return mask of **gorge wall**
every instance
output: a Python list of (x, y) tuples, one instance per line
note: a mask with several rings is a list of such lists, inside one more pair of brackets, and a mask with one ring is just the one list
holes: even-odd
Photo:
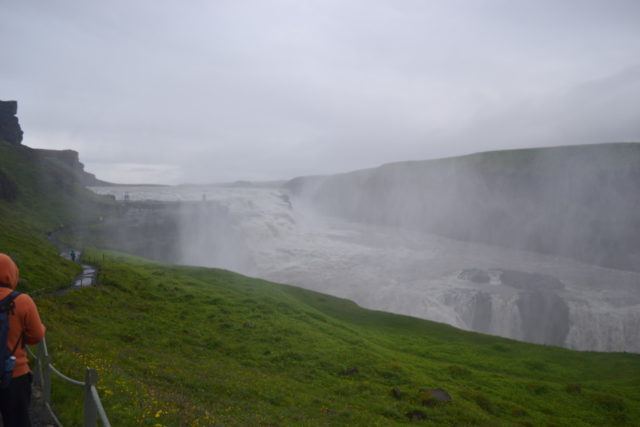
[(281, 283), (286, 283), (352, 300), (364, 307), (438, 321), (461, 328), (543, 344), (564, 346), (583, 350), (640, 352), (640, 273), (604, 268), (560, 257), (447, 238), (414, 230), (344, 220), (319, 214), (282, 188), (202, 187), (122, 187), (111, 186), (93, 189), (122, 201), (118, 218), (104, 218), (104, 233), (92, 228), (92, 236), (106, 236), (97, 246), (117, 248), (152, 258), (185, 264), (223, 268)]
[(4, 140), (12, 144), (18, 145), (21, 144), (23, 137), (23, 132), (20, 126), (17, 116), (17, 101), (0, 101), (0, 140)]
[(387, 164), (377, 168), (324, 177), (295, 178), (286, 185), (299, 198), (309, 202), (324, 213), (352, 221), (415, 229), (465, 241), (472, 241), (569, 257), (593, 264), (637, 271), (640, 267), (640, 143), (620, 143), (585, 146), (576, 146), (491, 152), (447, 159)]

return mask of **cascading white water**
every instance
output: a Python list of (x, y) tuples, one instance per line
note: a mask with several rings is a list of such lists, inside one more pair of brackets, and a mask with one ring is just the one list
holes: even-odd
[[(183, 200), (200, 201), (204, 193), (206, 200), (197, 214), (190, 213), (181, 224), (182, 263), (221, 267), (350, 299), (365, 307), (414, 316), (446, 323), (458, 327), (512, 338), (585, 350), (640, 352), (640, 274), (593, 266), (567, 259), (485, 245), (461, 242), (428, 234), (361, 224), (325, 217), (295, 200), (291, 201), (286, 191), (280, 188), (176, 187), (104, 187), (95, 189), (98, 193), (114, 195), (121, 199), (126, 191), (132, 200), (149, 199), (167, 201)], [(486, 276), (483, 280), (471, 280), (462, 272), (473, 268)], [(501, 278), (506, 270), (512, 279), (506, 282)]]

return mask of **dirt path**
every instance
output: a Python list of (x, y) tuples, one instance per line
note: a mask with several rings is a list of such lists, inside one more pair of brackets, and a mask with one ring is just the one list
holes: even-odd
[[(68, 287), (58, 290), (51, 294), (55, 296), (65, 294), (73, 290), (85, 287), (95, 286), (97, 283), (97, 268), (89, 264), (82, 263), (81, 258), (82, 252), (78, 250), (63, 247), (51, 234), (50, 239), (61, 251), (59, 256), (76, 262), (80, 262), (83, 270), (81, 274), (76, 277)], [(40, 387), (34, 384), (32, 388), (31, 419), (33, 427), (56, 427), (58, 425), (49, 412), (45, 405), (42, 391)], [(0, 427), (2, 427), (2, 422), (0, 419)]]
[(48, 240), (60, 251), (59, 254), (62, 258), (78, 263), (82, 266), (83, 271), (74, 281), (70, 286), (59, 291), (58, 292), (66, 293), (67, 291), (78, 288), (90, 286), (94, 286), (97, 282), (97, 268), (91, 265), (82, 262), (82, 251), (70, 247), (58, 238), (59, 233), (65, 230), (65, 228), (59, 228), (59, 229), (52, 231), (47, 234)]
[[(45, 406), (41, 389), (38, 386), (32, 385), (32, 397), (30, 415), (31, 422), (33, 427), (57, 427), (58, 425), (49, 413)], [(2, 427), (3, 423), (0, 416), (0, 427)]]
[(39, 386), (33, 385), (32, 388), (31, 417), (32, 427), (57, 427), (58, 425), (51, 416), (45, 404), (42, 391)]
[[(97, 284), (97, 267), (81, 262), (81, 258), (82, 252), (80, 251), (74, 250), (75, 256), (74, 262), (79, 262), (83, 270), (81, 274), (76, 277), (70, 286), (53, 292), (55, 296), (66, 294), (68, 292), (75, 289), (94, 286)], [(65, 250), (60, 253), (60, 256), (67, 259), (72, 260), (72, 256), (70, 254), (71, 250)]]

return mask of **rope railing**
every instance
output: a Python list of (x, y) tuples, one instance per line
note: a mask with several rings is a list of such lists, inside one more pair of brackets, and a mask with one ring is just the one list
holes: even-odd
[(86, 384), (85, 383), (81, 381), (75, 380), (63, 374), (59, 371), (50, 363), (49, 365), (48, 365), (52, 372), (53, 372), (59, 376), (57, 377), (59, 377), (68, 382), (72, 384), (80, 386), (84, 386)]
[(57, 417), (51, 407), (49, 403), (45, 402), (45, 406), (51, 416), (58, 427), (61, 427), (62, 425), (62, 424)]
[(27, 347), (29, 353), (36, 362), (36, 382), (40, 385), (42, 389), (45, 406), (58, 426), (63, 427), (51, 407), (51, 373), (53, 372), (56, 376), (73, 385), (84, 387), (83, 412), (84, 420), (83, 427), (96, 427), (98, 418), (99, 417), (104, 427), (111, 427), (96, 387), (98, 380), (98, 374), (95, 369), (87, 368), (84, 381), (80, 381), (72, 378), (60, 372), (51, 362), (51, 358), (49, 354), (45, 338), (37, 346), (37, 355), (32, 352), (30, 348)]

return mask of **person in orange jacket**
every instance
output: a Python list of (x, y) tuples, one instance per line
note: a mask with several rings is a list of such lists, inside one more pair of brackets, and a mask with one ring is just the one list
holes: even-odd
[[(0, 412), (5, 427), (21, 426), (31, 426), (29, 415), (29, 408), (31, 400), (31, 385), (32, 377), (28, 362), (25, 346), (36, 344), (42, 340), (45, 334), (45, 327), (42, 323), (36, 306), (31, 297), (21, 293), (13, 301), (13, 306), (9, 316), (9, 331), (7, 341), (7, 346), (16, 358), (11, 381), (8, 387), (0, 389)], [(0, 253), (0, 301), (4, 300), (16, 289), (19, 279), (19, 270), (13, 260), (5, 254)]]

